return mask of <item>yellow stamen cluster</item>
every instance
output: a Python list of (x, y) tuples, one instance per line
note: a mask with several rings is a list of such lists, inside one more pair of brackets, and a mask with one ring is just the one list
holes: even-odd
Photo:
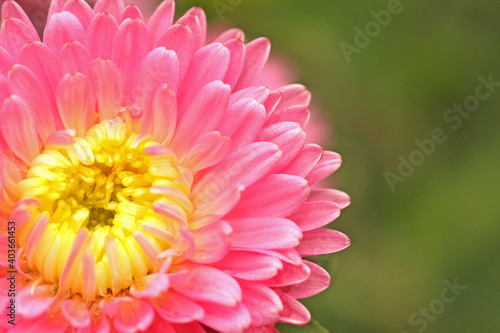
[(116, 294), (129, 287), (139, 278), (158, 271), (161, 263), (156, 255), (173, 246), (179, 228), (186, 223), (194, 208), (188, 198), (192, 180), (187, 169), (178, 166), (175, 154), (152, 140), (150, 136), (131, 133), (126, 125), (119, 119), (113, 119), (93, 126), (84, 137), (75, 138), (71, 146), (49, 148), (33, 160), (25, 180), (18, 184), (22, 199), (35, 198), (41, 203), (30, 221), (21, 231), (18, 236), (19, 245), (24, 248), (27, 262), (31, 269), (48, 283), (58, 284), (59, 288), (72, 293), (79, 293), (88, 300), (93, 300), (99, 295)]

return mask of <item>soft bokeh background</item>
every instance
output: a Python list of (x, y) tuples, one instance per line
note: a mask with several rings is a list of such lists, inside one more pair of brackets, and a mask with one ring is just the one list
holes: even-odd
[[(442, 118), (446, 110), (473, 94), (479, 83), (476, 77), (492, 75), (494, 81), (500, 82), (500, 2), (491, 0), (401, 0), (402, 11), (363, 48), (347, 62), (339, 46), (343, 42), (354, 45), (355, 26), (364, 30), (366, 23), (374, 20), (370, 12), (386, 9), (390, 0), (203, 0), (177, 0), (178, 14), (195, 5), (203, 7), (213, 25), (237, 26), (244, 29), (249, 39), (264, 36), (271, 38), (274, 54), (286, 58), (292, 64), (300, 82), (308, 86), (313, 93), (313, 103), (320, 106), (334, 131), (328, 147), (342, 154), (345, 163), (332, 179), (336, 186), (352, 195), (353, 204), (331, 226), (351, 236), (353, 246), (337, 254), (317, 258), (318, 262), (332, 274), (333, 284), (326, 292), (305, 301), (316, 320), (332, 332), (500, 332), (500, 256), (499, 238), (500, 234), (500, 87), (454, 131)], [(397, 183), (393, 193), (384, 176), (387, 171), (398, 174), (399, 156), (407, 158), (417, 147), (413, 141), (428, 139), (435, 128), (443, 128), (448, 138), (402, 183)], [(408, 319), (417, 311), (416, 320), (422, 320), (419, 310), (437, 302), (446, 286), (444, 280), (455, 281), (468, 288), (424, 327), (421, 321), (414, 325)], [(228, 10), (219, 17), (215, 6), (226, 3)]]
[[(178, 0), (178, 11), (183, 11), (194, 5), (202, 6), (213, 24), (234, 25), (244, 29), (249, 38), (267, 36), (272, 40), (273, 54), (285, 56), (296, 65), (300, 81), (313, 92), (313, 100), (322, 107), (336, 132), (328, 147), (342, 154), (344, 163), (333, 179), (336, 185), (350, 194), (353, 202), (331, 226), (350, 235), (353, 244), (347, 250), (319, 260), (333, 276), (333, 285), (322, 294), (305, 302), (317, 320), (332, 332), (416, 332), (424, 326), (410, 324), (409, 316), (441, 296), (445, 279), (467, 286), (465, 291), (425, 328), (425, 332), (500, 332), (500, 271), (499, 267), (500, 195), (500, 87), (456, 130), (442, 120), (445, 111), (474, 92), (479, 83), (476, 77), (491, 74), (500, 83), (500, 2), (489, 0), (400, 1), (403, 9), (359, 54), (353, 54), (351, 63), (347, 63), (339, 47), (341, 41), (353, 45), (356, 25), (362, 29), (373, 19), (369, 11), (387, 9), (388, 0), (345, 1), (335, 0), (220, 0), (219, 3), (236, 4), (220, 18), (214, 8), (215, 1)], [(383, 176), (386, 171), (397, 173), (399, 155), (406, 157), (417, 148), (413, 140), (430, 138), (434, 128), (442, 128), (448, 137), (405, 182), (396, 184), (394, 194)]]

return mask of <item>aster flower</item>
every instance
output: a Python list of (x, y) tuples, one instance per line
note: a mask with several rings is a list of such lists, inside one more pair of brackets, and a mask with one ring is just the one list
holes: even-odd
[[(1, 287), (2, 329), (11, 332), (135, 332), (140, 331), (157, 332), (271, 332), (277, 322), (301, 325), (311, 320), (309, 312), (297, 299), (309, 297), (327, 288), (331, 280), (326, 271), (303, 257), (335, 252), (349, 246), (349, 239), (340, 232), (322, 227), (339, 216), (340, 210), (349, 204), (349, 196), (337, 190), (311, 187), (335, 171), (342, 163), (339, 155), (314, 144), (305, 144), (309, 114), (310, 93), (302, 85), (289, 85), (274, 90), (254, 84), (270, 53), (270, 41), (262, 37), (245, 44), (243, 32), (233, 28), (205, 46), (206, 18), (201, 8), (193, 8), (173, 24), (174, 1), (164, 1), (147, 22), (136, 6), (124, 6), (121, 0), (98, 0), (93, 9), (83, 0), (53, 1), (42, 42), (21, 6), (10, 0), (3, 5), (0, 38), (0, 153)], [(15, 292), (16, 326), (8, 324), (10, 271), (17, 270)], [(15, 239), (15, 261), (6, 256), (11, 239)]]

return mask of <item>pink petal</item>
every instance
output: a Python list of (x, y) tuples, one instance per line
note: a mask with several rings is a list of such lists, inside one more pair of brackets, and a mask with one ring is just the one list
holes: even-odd
[(21, 65), (14, 65), (9, 73), (8, 79), (10, 92), (19, 96), (26, 104), (30, 113), (36, 122), (39, 135), (44, 140), (53, 132), (56, 130), (56, 122), (52, 106), (45, 92), (45, 90), (39, 79), (28, 69)]
[(271, 47), (270, 41), (266, 38), (259, 38), (254, 40), (246, 45), (246, 54), (245, 65), (243, 69), (240, 77), (235, 87), (235, 91), (245, 88), (251, 85), (258, 76), (262, 70), (269, 56)]
[(248, 98), (240, 100), (228, 107), (221, 119), (216, 127), (217, 130), (227, 136), (231, 137), (233, 150), (239, 148), (254, 141), (258, 134), (262, 129), (265, 119), (265, 109), (263, 105), (259, 103), (254, 99)]
[(96, 59), (90, 64), (89, 73), (89, 79), (95, 93), (96, 97), (99, 115), (101, 121), (111, 119), (117, 115), (121, 106), (123, 91), (123, 83), (120, 71), (112, 61), (103, 59)]
[(202, 303), (201, 305), (205, 311), (205, 316), (199, 321), (203, 324), (217, 331), (229, 333), (234, 332), (241, 332), (251, 324), (251, 320), (249, 312), (243, 304), (238, 304), (233, 307), (228, 307), (216, 304), (208, 303)]
[(252, 326), (258, 327), (268, 325), (273, 325), (277, 322), (280, 313), (283, 309), (283, 305), (279, 296), (271, 289), (261, 284), (251, 283), (242, 283), (243, 300), (242, 301), (243, 305), (249, 310), (252, 321)]
[(53, 50), (56, 56), (59, 56), (63, 47), (67, 42), (76, 41), (83, 43), (85, 34), (84, 28), (76, 16), (68, 12), (60, 12), (62, 13), (57, 13), (51, 16), (45, 28), (44, 35), (44, 43)]
[(33, 41), (40, 41), (40, 40), (35, 30), (31, 29), (27, 24), (20, 20), (16, 18), (9, 18), (2, 22), (0, 30), (0, 45), (16, 60), (18, 59), (22, 48), (26, 44)]
[[(206, 40), (207, 28), (207, 21), (205, 13), (202, 8), (198, 7), (192, 7), (186, 12), (184, 16), (193, 16), (197, 18), (199, 23), (200, 32), (199, 33), (199, 37), (195, 37), (195, 39), (199, 39), (199, 48), (204, 45), (205, 45)], [(178, 21), (177, 23), (181, 23), (183, 21), (183, 17), (181, 17)], [(193, 26), (191, 29), (194, 31)]]
[(61, 308), (62, 312), (66, 319), (70, 322), (72, 326), (79, 328), (84, 328), (90, 326), (91, 322), (90, 314), (84, 299), (78, 297), (74, 297), (76, 298), (66, 300), (62, 304)]
[(101, 12), (94, 17), (91, 23), (85, 40), (85, 44), (89, 52), (93, 59), (98, 58), (110, 59), (112, 51), (113, 43), (116, 33), (118, 29), (118, 25), (114, 17), (110, 14), (106, 12)]
[(60, 13), (63, 9), (65, 4), (66, 4), (67, 0), (52, 0), (50, 3), (47, 19), (47, 20), (51, 19), (49, 18), (56, 13)]
[(88, 69), (91, 62), (91, 58), (87, 50), (83, 45), (76, 41), (65, 44), (61, 53), (61, 62), (63, 74), (69, 73), (73, 74), (78, 72), (88, 76)]
[(224, 221), (218, 221), (199, 229), (193, 232), (195, 247), (195, 253), (189, 260), (201, 264), (208, 264), (216, 262), (222, 259), (228, 252), (230, 247), (229, 236), (232, 230), (230, 225)]
[(27, 319), (33, 319), (37, 318), (47, 311), (55, 301), (55, 297), (52, 293), (53, 287), (48, 285), (41, 285), (36, 287), (33, 294), (31, 292), (31, 288), (23, 288), (17, 292), (17, 299), (16, 301), (17, 305), (16, 312), (24, 318)]
[(0, 74), (6, 76), (8, 72), (14, 64), (15, 62), (9, 52), (2, 47), (0, 47)]
[(122, 21), (123, 21), (130, 18), (131, 19), (139, 19), (143, 21), (145, 21), (143, 16), (141, 12), (137, 6), (133, 4), (131, 4), (126, 7), (122, 15), (121, 20)]
[(98, 13), (102, 11), (110, 13), (115, 19), (117, 22), (121, 19), (123, 11), (125, 10), (125, 6), (123, 0), (98, 0), (95, 5), (94, 8), (94, 13)]
[(167, 275), (163, 273), (157, 273), (153, 274), (150, 274), (139, 279), (130, 287), (130, 292), (132, 296), (139, 298), (146, 298), (151, 299), (159, 297), (162, 293), (167, 291), (169, 287), (169, 279)]
[(156, 299), (152, 300), (156, 310), (161, 317), (166, 320), (173, 323), (188, 323), (194, 320), (200, 320), (204, 315), (204, 311), (202, 307), (185, 297), (171, 291)]
[(223, 80), (227, 72), (229, 64), (230, 56), (229, 50), (221, 44), (209, 44), (195, 52), (185, 76), (179, 88), (178, 97), (179, 109), (180, 115), (183, 115), (193, 102), (193, 100), (203, 89), (208, 83), (218, 80)]
[(350, 196), (345, 193), (341, 191), (332, 189), (313, 189), (310, 194), (308, 201), (331, 201), (337, 204), (343, 209), (350, 205), (351, 201)]
[(248, 98), (255, 99), (258, 103), (262, 104), (266, 102), (270, 95), (270, 91), (269, 88), (262, 86), (252, 87), (243, 89), (239, 91), (232, 93), (230, 101), (230, 106), (242, 99)]
[(215, 304), (220, 304), (226, 306), (234, 306), (241, 301), (241, 290), (239, 285), (233, 278), (219, 270), (211, 267), (191, 264), (176, 265), (176, 270), (187, 270), (186, 276), (184, 276), (181, 284), (172, 285), (172, 288), (178, 293), (195, 301), (208, 302)]
[(139, 19), (126, 19), (119, 27), (114, 40), (112, 56), (113, 61), (121, 71), (124, 84), (124, 92), (125, 104), (133, 104), (136, 91), (135, 91), (139, 74), (140, 67), (144, 58), (148, 54), (150, 45), (149, 38), (144, 22)]
[(313, 169), (306, 177), (310, 184), (316, 183), (324, 179), (335, 172), (341, 165), (342, 161), (341, 157), (339, 154), (329, 151), (325, 151), (322, 157), (318, 163)]
[(296, 325), (305, 325), (311, 320), (311, 316), (307, 308), (294, 298), (286, 294), (280, 293), (280, 297), (282, 301), (284, 308), (280, 314), (279, 321), (285, 323)]
[(35, 320), (16, 320), (16, 324), (14, 329), (9, 330), (9, 333), (25, 333), (40, 332), (63, 333), (67, 331), (69, 324), (67, 320), (63, 317), (62, 310), (54, 313), (44, 313), (42, 316)]
[(307, 89), (307, 88), (302, 85), (298, 84), (290, 84), (292, 85), (285, 86), (278, 89), (283, 95), (283, 101), (280, 105), (275, 112), (280, 114), (284, 110), (290, 107), (298, 105), (304, 106), (308, 106), (310, 102), (311, 98), (311, 93)]
[(192, 201), (196, 207), (200, 206), (216, 194), (227, 188), (240, 185), (245, 186), (249, 186), (268, 172), (272, 166), (280, 156), (281, 152), (275, 144), (258, 142), (250, 144), (235, 151), (211, 169), (194, 187), (191, 193), (191, 197)]
[(54, 103), (54, 110), (55, 108), (55, 101), (54, 97), (57, 86), (62, 76), (60, 64), (57, 58), (51, 49), (44, 44), (39, 42), (35, 42), (28, 44), (22, 49), (20, 57), (20, 63), (24, 65), (31, 70), (40, 80), (45, 87), (43, 91), (48, 95), (50, 100)]
[(151, 305), (146, 301), (128, 297), (117, 297), (112, 302), (100, 307), (109, 315), (114, 312), (113, 317), (114, 327), (120, 332), (128, 332), (145, 331), (150, 326), (154, 319), (154, 311)]
[(303, 257), (332, 253), (340, 251), (346, 248), (350, 245), (350, 240), (346, 235), (338, 231), (329, 229), (316, 229), (310, 231), (304, 232), (302, 241), (296, 249)]
[(224, 79), (224, 82), (230, 85), (233, 90), (239, 79), (243, 69), (244, 68), (246, 52), (245, 45), (241, 38), (234, 38), (223, 44), (230, 52), (230, 61), (226, 75)]
[(153, 47), (158, 41), (165, 31), (170, 28), (173, 22), (175, 11), (175, 0), (165, 0), (160, 4), (151, 17), (148, 21), (147, 26), (148, 31), (151, 38), (151, 46)]
[(266, 123), (266, 126), (277, 123), (282, 122), (294, 122), (299, 124), (301, 128), (305, 128), (308, 123), (310, 116), (310, 110), (308, 106), (299, 105), (295, 105), (290, 107), (286, 109), (282, 109), (278, 112), (273, 112)]
[(306, 144), (297, 155), (281, 172), (286, 174), (295, 175), (305, 178), (317, 164), (321, 158), (323, 154), (323, 149), (319, 146), (315, 144)]
[(5, 100), (2, 108), (0, 111), (0, 128), (3, 137), (10, 149), (28, 165), (40, 152), (41, 144), (37, 132), (35, 122), (33, 118), (32, 112), (27, 104), (17, 95), (11, 95), (11, 98)]
[(214, 42), (225, 43), (230, 40), (236, 38), (243, 40), (244, 40), (245, 36), (244, 32), (242, 30), (235, 28), (233, 28), (225, 31), (214, 40)]
[(155, 47), (164, 47), (168, 50), (173, 50), (177, 55), (179, 63), (179, 80), (182, 81), (187, 71), (194, 52), (194, 40), (192, 31), (187, 25), (175, 24), (168, 29), (161, 37), (155, 45)]
[(335, 219), (340, 216), (341, 210), (340, 206), (333, 202), (329, 201), (308, 201), (303, 204), (295, 213), (288, 217), (289, 219), (293, 221), (299, 226), (302, 231), (307, 231), (319, 228), (329, 223)]
[(263, 129), (259, 137), (259, 141), (265, 141), (272, 142), (278, 145), (282, 151), (283, 154), (279, 162), (274, 166), (273, 171), (277, 172), (292, 161), (297, 155), (303, 147), (305, 142), (306, 134), (297, 123), (289, 122), (283, 122), (281, 123), (273, 124)]
[(228, 137), (223, 135), (219, 132), (209, 132), (198, 140), (187, 154), (182, 164), (194, 172), (203, 169), (207, 168), (218, 163), (229, 153), (231, 146), (231, 139)]
[(178, 157), (182, 158), (190, 149), (196, 141), (205, 134), (213, 130), (215, 126), (219, 121), (227, 107), (230, 94), (230, 87), (221, 81), (214, 81), (204, 86), (186, 111), (184, 116), (180, 121), (170, 147), (176, 152)]
[(4, 22), (9, 18), (14, 18), (18, 19), (22, 21), (27, 25), (31, 27), (34, 31), (35, 29), (27, 14), (24, 11), (15, 1), (4, 1), (1, 10), (1, 21)]
[(302, 237), (302, 233), (295, 223), (289, 220), (280, 218), (269, 218), (247, 218), (235, 220), (228, 220), (233, 230), (230, 239), (233, 248), (246, 249), (253, 249), (255, 248), (268, 249), (293, 248), (299, 244)]
[(306, 281), (310, 277), (311, 273), (310, 267), (303, 263), (295, 265), (285, 262), (283, 264), (283, 269), (275, 276), (270, 279), (263, 281), (263, 283), (271, 287), (281, 287), (293, 285)]
[(285, 217), (297, 210), (308, 197), (310, 190), (308, 183), (300, 177), (282, 174), (273, 174), (265, 177), (254, 184), (243, 192), (241, 199), (237, 207), (229, 214), (227, 218), (244, 217)]
[(83, 136), (95, 121), (95, 97), (89, 81), (84, 75), (80, 73), (74, 74), (66, 74), (60, 82), (57, 88), (56, 97), (57, 104), (62, 121), (66, 128), (70, 129), (75, 128), (77, 136)]
[(264, 105), (266, 110), (267, 118), (269, 118), (281, 104), (283, 100), (283, 95), (280, 91), (276, 90), (274, 90), (270, 92), (269, 96), (265, 102)]
[(78, 18), (85, 31), (95, 15), (92, 9), (86, 1), (80, 0), (71, 0), (66, 2), (64, 6), (63, 10), (71, 13)]
[(303, 262), (309, 267), (311, 271), (311, 275), (306, 281), (296, 284), (286, 288), (286, 294), (296, 299), (301, 299), (310, 297), (315, 295), (323, 291), (329, 287), (331, 280), (330, 276), (327, 271), (319, 266), (308, 261)]
[(238, 279), (251, 280), (259, 281), (272, 278), (283, 268), (283, 264), (278, 258), (264, 254), (237, 250), (231, 250), (224, 258), (211, 265), (214, 267)]
[(74, 142), (73, 138), (76, 134), (76, 130), (67, 129), (69, 130), (57, 131), (52, 133), (47, 139), (45, 143), (45, 148), (48, 149), (53, 149), (57, 150), (66, 146), (71, 146)]

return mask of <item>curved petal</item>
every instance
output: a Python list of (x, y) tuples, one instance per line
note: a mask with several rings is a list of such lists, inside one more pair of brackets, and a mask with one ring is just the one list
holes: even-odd
[(95, 93), (100, 120), (102, 121), (110, 119), (114, 117), (118, 114), (122, 103), (123, 89), (123, 83), (120, 71), (112, 61), (103, 59), (96, 59), (90, 64), (89, 73), (89, 79)]
[(93, 59), (98, 58), (109, 59), (111, 58), (113, 43), (118, 28), (118, 24), (113, 16), (107, 12), (100, 12), (92, 20), (85, 39), (85, 44), (89, 52)]
[(338, 231), (329, 229), (317, 229), (305, 232), (304, 232), (302, 241), (296, 249), (302, 256), (312, 256), (331, 253), (340, 251), (346, 248), (351, 244), (349, 238), (344, 234)]
[(72, 41), (76, 41), (83, 43), (85, 35), (85, 31), (84, 28), (76, 16), (69, 12), (62, 12), (54, 14), (50, 17), (44, 31), (44, 43), (53, 50), (56, 56), (60, 56), (60, 52), (65, 44)]

